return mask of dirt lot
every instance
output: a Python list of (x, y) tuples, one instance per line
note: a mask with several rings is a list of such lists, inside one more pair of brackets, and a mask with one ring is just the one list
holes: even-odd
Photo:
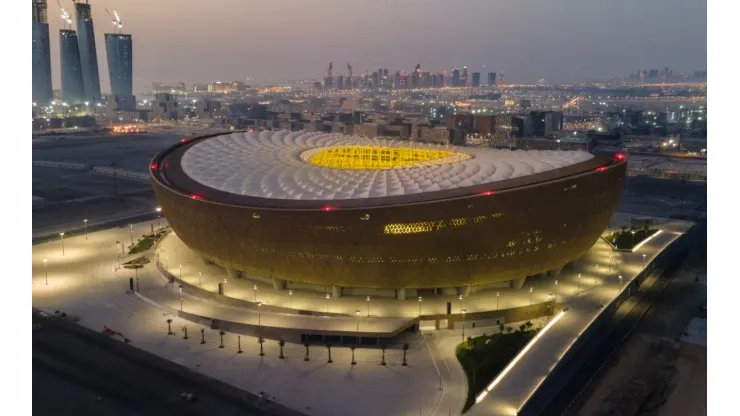
[(620, 353), (613, 366), (607, 371), (596, 389), (578, 414), (583, 416), (604, 415), (696, 416), (706, 415), (706, 346), (687, 344), (664, 338), (659, 338), (646, 335), (636, 335)]

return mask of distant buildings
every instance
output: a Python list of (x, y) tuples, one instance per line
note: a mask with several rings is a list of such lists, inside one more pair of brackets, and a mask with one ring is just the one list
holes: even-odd
[(53, 98), (51, 75), (50, 47), (47, 4), (46, 0), (32, 0), (32, 98), (33, 102), (39, 105), (44, 105), (50, 103)]
[(471, 86), (474, 87), (480, 87), (480, 73), (478, 72), (473, 72), (472, 75), (471, 82)]
[(456, 87), (460, 86), (460, 72), (459, 68), (455, 68), (452, 73), (452, 77), (451, 86)]
[(101, 102), (101, 96), (97, 56), (94, 33), (94, 28), (90, 5), (88, 3), (77, 2), (75, 5), (75, 10), (77, 26), (77, 33), (84, 88), (85, 100), (95, 104)]
[(496, 72), (489, 72), (488, 75), (488, 80), (487, 85), (490, 86), (496, 86)]

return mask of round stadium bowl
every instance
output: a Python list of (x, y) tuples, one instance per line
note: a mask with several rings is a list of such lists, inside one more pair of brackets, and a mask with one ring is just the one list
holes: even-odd
[(186, 140), (160, 153), (151, 161), (150, 171), (156, 196), (173, 230), (184, 243), (206, 259), (248, 277), (326, 286), (387, 289), (426, 289), (460, 287), (480, 287), (555, 270), (583, 255), (596, 241), (608, 224), (623, 191), (626, 162), (624, 155), (596, 156), (580, 151), (517, 151), (433, 145), (415, 142), (310, 132), (265, 131), (231, 133)]

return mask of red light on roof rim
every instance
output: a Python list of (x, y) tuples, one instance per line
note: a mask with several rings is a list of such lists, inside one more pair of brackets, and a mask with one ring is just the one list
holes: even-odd
[(200, 196), (195, 194), (191, 194), (190, 197), (192, 199), (199, 200), (203, 200), (204, 198)]
[(326, 212), (331, 211), (333, 211), (337, 209), (336, 207), (328, 206), (323, 206), (321, 209), (321, 210)]
[(622, 161), (626, 160), (626, 155), (623, 153), (617, 153), (613, 155), (616, 160)]
[(602, 172), (603, 171), (607, 170), (607, 166), (601, 166), (597, 168), (596, 167), (596, 171)]
[(480, 192), (479, 195), (482, 196), (489, 196), (494, 194), (494, 191), (483, 191), (485, 192)]
[(155, 170), (155, 172), (158, 168), (158, 163), (154, 162), (156, 163), (152, 163), (150, 167), (151, 167), (151, 170)]
[(189, 140), (184, 138), (180, 140), (181, 143), (185, 143), (189, 141)]

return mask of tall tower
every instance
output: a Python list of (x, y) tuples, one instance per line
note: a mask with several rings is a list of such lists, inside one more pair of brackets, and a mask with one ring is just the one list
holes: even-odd
[(352, 89), (353, 87), (353, 71), (352, 67), (349, 62), (347, 62), (348, 76), (345, 83), (345, 89)]
[(94, 34), (94, 29), (90, 6), (87, 0), (83, 3), (81, 1), (75, 3), (75, 11), (77, 27), (78, 42), (82, 72), (82, 76), (85, 93), (85, 100), (94, 103), (100, 103), (101, 97), (99, 75), (97, 55)]
[(460, 78), (460, 86), (465, 87), (467, 87), (468, 75), (468, 70), (466, 66), (463, 69), (462, 75)]
[(32, 101), (38, 105), (44, 105), (50, 103), (53, 98), (51, 75), (50, 46), (47, 4), (47, 0), (32, 0)]
[(78, 39), (76, 31), (68, 29), (60, 29), (60, 51), (62, 94), (62, 99), (69, 104), (79, 104), (85, 101), (84, 86), (82, 78), (82, 72), (78, 44)]
[[(111, 88), (111, 94), (119, 103), (119, 108), (126, 109), (130, 109), (132, 103), (135, 109), (135, 101), (133, 100), (132, 73), (132, 59), (133, 55), (132, 44), (132, 37), (130, 34), (112, 33), (106, 33), (105, 38), (106, 52)], [(123, 101), (127, 103), (127, 106), (122, 106)]]

